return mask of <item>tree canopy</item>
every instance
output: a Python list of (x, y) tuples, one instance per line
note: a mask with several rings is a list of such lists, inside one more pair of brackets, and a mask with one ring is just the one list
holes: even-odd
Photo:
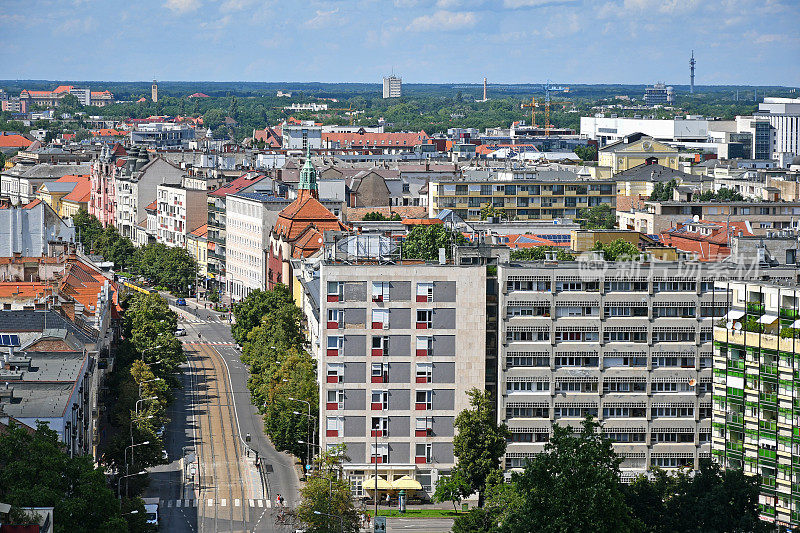
[(435, 225), (418, 225), (413, 227), (406, 237), (402, 245), (402, 255), (404, 259), (420, 259), (430, 261), (434, 261), (438, 259), (439, 255), (439, 249), (443, 247), (447, 258), (452, 258), (452, 245), (462, 245), (467, 243), (465, 237), (460, 233), (451, 231), (442, 224)]
[(660, 182), (656, 183), (650, 196), (650, 201), (671, 201), (673, 198), (673, 192), (678, 184), (674, 178), (665, 183)]
[(710, 201), (727, 202), (744, 201), (745, 199), (742, 194), (737, 191), (722, 186), (718, 191), (706, 191), (700, 194), (698, 200), (702, 202), (712, 202)]
[(596, 251), (602, 251), (606, 261), (612, 261), (631, 260), (641, 257), (642, 253), (636, 245), (620, 238), (608, 243), (604, 243), (597, 240), (591, 250)]
[(511, 252), (511, 259), (521, 261), (541, 261), (546, 259), (548, 252), (556, 254), (556, 260), (561, 261), (575, 261), (575, 256), (574, 255), (561, 248), (549, 246), (536, 246), (538, 247), (524, 248), (520, 248), (516, 249)]
[(594, 146), (575, 146), (574, 153), (583, 161), (597, 161), (597, 148)]
[(590, 229), (613, 229), (616, 225), (616, 219), (615, 210), (608, 204), (601, 204), (590, 208), (584, 208), (579, 211), (579, 216), (585, 228)]
[(314, 471), (300, 490), (302, 500), (297, 509), (297, 515), (305, 526), (305, 531), (309, 533), (357, 533), (360, 529), (360, 516), (354, 504), (348, 479), (344, 474), (342, 463), (344, 456), (345, 448), (341, 446), (321, 453), (314, 460)]

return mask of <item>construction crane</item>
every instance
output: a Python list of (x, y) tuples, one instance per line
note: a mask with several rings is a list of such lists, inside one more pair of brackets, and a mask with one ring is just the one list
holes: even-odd
[(352, 103), (349, 108), (328, 108), (327, 112), (328, 111), (342, 111), (349, 112), (350, 125), (353, 126), (354, 122), (355, 113), (353, 113)]
[(551, 91), (564, 91), (564, 87), (551, 85), (550, 79), (543, 86), (545, 93), (545, 135), (550, 137), (550, 130), (554, 127), (550, 122), (550, 107), (552, 104), (559, 105), (566, 105), (572, 103), (567, 101), (551, 101), (550, 94)]
[(536, 106), (537, 108), (538, 106), (535, 101), (535, 97), (532, 97), (530, 103), (528, 104), (522, 104), (521, 107), (524, 108), (531, 108), (531, 124), (533, 128), (537, 128), (535, 117)]

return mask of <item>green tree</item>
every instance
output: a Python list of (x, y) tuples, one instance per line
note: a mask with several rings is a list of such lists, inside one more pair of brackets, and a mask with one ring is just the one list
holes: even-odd
[(673, 198), (673, 192), (678, 184), (674, 178), (665, 183), (659, 182), (654, 185), (654, 189), (650, 196), (650, 201), (671, 201)]
[(413, 227), (406, 237), (402, 245), (402, 254), (404, 259), (420, 259), (430, 261), (434, 261), (438, 259), (439, 255), (439, 249), (444, 248), (447, 259), (451, 258), (453, 245), (464, 245), (467, 241), (461, 233), (455, 232), (447, 228), (442, 224), (435, 225), (418, 225)]
[(761, 481), (760, 476), (747, 476), (739, 469), (722, 470), (720, 466), (709, 459), (701, 459), (699, 470), (691, 473), (685, 469), (671, 474), (656, 468), (652, 473), (652, 479), (642, 475), (628, 486), (623, 486), (627, 503), (642, 526), (641, 531), (649, 533), (669, 533), (675, 531), (714, 533), (741, 532), (765, 532), (773, 530), (769, 524), (760, 520), (758, 501)]
[(537, 247), (525, 248), (520, 248), (516, 249), (511, 252), (511, 259), (521, 261), (542, 261), (546, 259), (546, 254), (549, 252), (556, 252), (556, 260), (561, 261), (574, 261), (576, 257), (562, 248), (558, 248), (550, 246), (535, 246)]
[(621, 461), (613, 451), (611, 441), (603, 435), (598, 422), (587, 416), (579, 430), (554, 424), (551, 439), (542, 452), (534, 456), (526, 465), (523, 472), (511, 476), (524, 502), (513, 515), (509, 516), (504, 531), (579, 532), (629, 532), (638, 530), (621, 488), (619, 468)]
[(16, 507), (54, 507), (56, 532), (120, 532), (129, 531), (126, 522), (121, 514), (118, 500), (106, 484), (106, 479), (103, 470), (94, 466), (90, 456), (69, 457), (55, 432), (42, 423), (33, 432), (11, 421), (7, 430), (0, 434), (0, 501)]
[(206, 112), (203, 116), (203, 125), (213, 131), (218, 129), (224, 123), (226, 116), (223, 110), (218, 108), (214, 108)]
[(304, 342), (304, 338), (300, 329), (300, 322), (303, 314), (295, 304), (291, 292), (288, 287), (282, 284), (277, 284), (273, 289), (266, 291), (256, 290), (251, 292), (245, 299), (234, 305), (232, 311), (236, 322), (232, 328), (232, 335), (240, 344), (244, 344), (252, 330), (259, 328), (264, 329), (264, 334), (271, 342), (280, 344), (283, 349), (287, 349), (292, 346), (301, 346)]
[(716, 201), (721, 202), (730, 202), (743, 201), (746, 199), (737, 191), (724, 187), (715, 192), (710, 190), (700, 194), (699, 201), (704, 202)]
[(578, 146), (574, 149), (574, 153), (583, 161), (597, 161), (597, 148), (594, 146), (588, 146)]
[(520, 530), (509, 529), (508, 525), (512, 517), (519, 513), (525, 502), (514, 480), (507, 482), (501, 469), (496, 469), (487, 478), (486, 489), (487, 497), (483, 507), (474, 508), (465, 515), (459, 516), (455, 521), (452, 529), (453, 533), (488, 533), (515, 532)]
[(474, 388), (467, 392), (472, 408), (461, 411), (457, 416), (454, 423), (457, 433), (453, 440), (454, 454), (459, 460), (453, 474), (460, 476), (469, 493), (478, 492), (479, 506), (483, 506), (487, 476), (500, 467), (500, 460), (505, 452), (510, 433), (505, 424), (498, 425), (493, 414), (493, 403), (488, 392)]
[(80, 208), (76, 214), (72, 218), (78, 240), (84, 247), (87, 252), (91, 249), (92, 244), (102, 232), (103, 228), (101, 223), (94, 215), (90, 215), (85, 208)]
[(75, 136), (74, 139), (76, 142), (80, 142), (91, 138), (91, 134), (87, 129), (83, 128), (82, 128), (77, 131)]
[(586, 229), (613, 229), (616, 225), (616, 220), (615, 211), (609, 204), (602, 204), (589, 208), (582, 208), (579, 212), (579, 216), (582, 220)]
[(480, 214), (480, 219), (485, 220), (490, 217), (495, 217), (508, 220), (508, 215), (502, 210), (497, 208), (492, 205), (487, 203), (481, 207)]
[(452, 502), (455, 511), (457, 506), (461, 501), (465, 494), (469, 495), (470, 489), (460, 472), (457, 469), (453, 474), (439, 479), (436, 485), (436, 489), (433, 496), (433, 500), (438, 503)]
[(300, 490), (302, 500), (297, 509), (298, 517), (306, 527), (305, 531), (309, 533), (357, 533), (360, 528), (360, 516), (355, 506), (348, 481), (343, 472), (342, 462), (345, 458), (344, 453), (344, 447), (339, 447), (320, 453), (315, 459), (315, 465), (314, 474), (310, 476), (306, 483)]
[(602, 251), (606, 261), (613, 261), (632, 260), (641, 257), (642, 253), (636, 245), (620, 238), (606, 244), (597, 240), (591, 250), (596, 251)]

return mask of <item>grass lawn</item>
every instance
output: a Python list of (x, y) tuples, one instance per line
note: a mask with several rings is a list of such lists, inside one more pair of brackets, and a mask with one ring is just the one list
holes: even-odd
[[(456, 518), (460, 513), (451, 509), (407, 509), (405, 513), (401, 513), (396, 509), (386, 510), (388, 509), (379, 509), (379, 516), (394, 517), (417, 518)], [(374, 509), (370, 509), (369, 512), (370, 516), (374, 516)]]

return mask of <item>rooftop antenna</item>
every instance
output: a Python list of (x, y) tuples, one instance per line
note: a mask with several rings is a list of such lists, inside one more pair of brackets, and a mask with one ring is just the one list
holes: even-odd
[(695, 68), (696, 62), (696, 61), (693, 54), (693, 49), (691, 53), (690, 66), (690, 93), (694, 93)]

